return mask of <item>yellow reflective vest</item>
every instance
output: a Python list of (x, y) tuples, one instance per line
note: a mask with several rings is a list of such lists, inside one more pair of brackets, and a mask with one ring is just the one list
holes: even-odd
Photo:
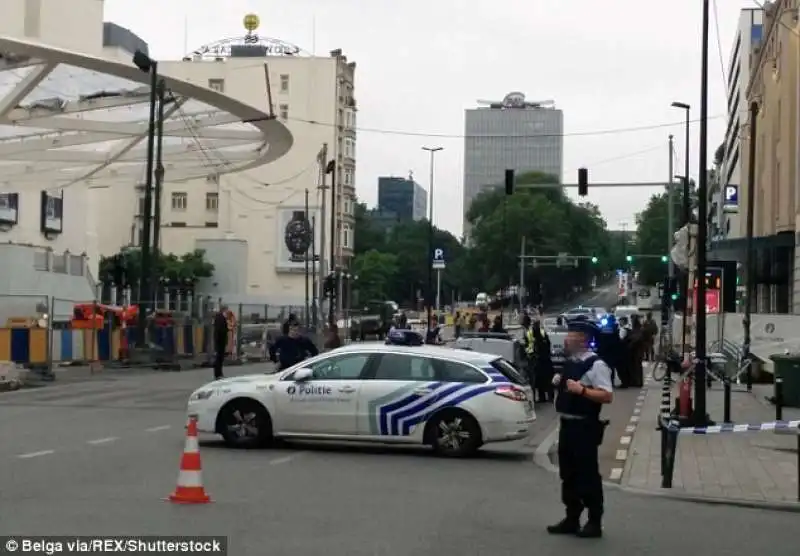
[(529, 327), (526, 331), (526, 349), (525, 347), (526, 354), (530, 356), (534, 354), (535, 350), (535, 340), (532, 327)]

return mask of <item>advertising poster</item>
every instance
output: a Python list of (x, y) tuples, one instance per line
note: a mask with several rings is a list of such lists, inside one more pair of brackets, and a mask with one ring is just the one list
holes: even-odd
[[(318, 230), (314, 230), (313, 221), (316, 211), (312, 209), (308, 215), (303, 207), (279, 207), (276, 216), (277, 221), (275, 259), (276, 271), (281, 272), (301, 273), (305, 272), (307, 256), (309, 261), (309, 271), (311, 271), (315, 262), (319, 260), (320, 241)], [(317, 232), (316, 241), (316, 259), (312, 262), (312, 239)]]

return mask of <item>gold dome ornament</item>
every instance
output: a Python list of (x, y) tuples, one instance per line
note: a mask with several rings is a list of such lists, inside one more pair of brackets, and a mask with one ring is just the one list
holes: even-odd
[(250, 33), (254, 32), (258, 28), (260, 24), (260, 20), (257, 14), (248, 14), (244, 16), (243, 23), (245, 29)]

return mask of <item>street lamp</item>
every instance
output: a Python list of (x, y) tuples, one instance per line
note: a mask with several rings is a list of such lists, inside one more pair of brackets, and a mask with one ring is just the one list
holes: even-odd
[(690, 138), (690, 112), (691, 108), (689, 104), (678, 102), (673, 102), (671, 106), (685, 111), (685, 158), (684, 162), (685, 170), (683, 178), (683, 225), (689, 224), (691, 207), (690, 205), (689, 176)]
[(147, 143), (147, 155), (144, 206), (143, 227), (140, 246), (141, 250), (141, 272), (139, 288), (139, 302), (137, 347), (144, 349), (147, 345), (146, 330), (147, 318), (146, 303), (151, 299), (150, 290), (152, 269), (151, 236), (153, 200), (153, 185), (155, 158), (156, 110), (158, 96), (158, 63), (140, 50), (136, 50), (132, 60), (135, 66), (150, 76), (150, 89), (149, 112)]
[(433, 221), (434, 215), (434, 170), (435, 154), (443, 149), (443, 147), (431, 147), (423, 146), (422, 150), (429, 152), (430, 156), (429, 192), (428, 196), (429, 208), (429, 223), (428, 246), (426, 257), (427, 273), (427, 290), (426, 294), (427, 316), (427, 331), (426, 340), (430, 336), (432, 315), (433, 293), (433, 275), (434, 225)]

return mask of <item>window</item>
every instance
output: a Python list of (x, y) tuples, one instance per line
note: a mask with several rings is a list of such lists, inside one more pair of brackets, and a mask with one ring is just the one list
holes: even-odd
[(283, 104), (279, 105), (279, 117), (284, 120), (288, 120), (289, 116), (289, 105), (287, 104)]
[(424, 381), (434, 381), (435, 373), (431, 360), (427, 358), (396, 354), (385, 354), (380, 357), (374, 376), (374, 380)]
[[(307, 366), (313, 370), (313, 380), (355, 380), (360, 378), (362, 372), (372, 354), (350, 354), (326, 358)], [(283, 380), (290, 380), (294, 373), (290, 375)]]
[(281, 74), (280, 77), (280, 92), (283, 93), (288, 93), (289, 91), (289, 77), (291, 77), (287, 74)]
[(344, 177), (343, 181), (344, 185), (349, 186), (353, 186), (353, 170), (349, 168), (345, 168), (344, 173)]
[(218, 211), (219, 205), (219, 198), (217, 192), (206, 193), (206, 210), (215, 212)]
[(143, 216), (145, 213), (145, 201), (144, 197), (140, 197), (138, 200), (138, 216)]
[(351, 213), (351, 202), (349, 198), (345, 196), (343, 204), (343, 214), (348, 215)]
[(183, 211), (187, 209), (188, 201), (188, 194), (185, 192), (174, 192), (171, 196), (171, 205), (173, 210), (179, 211)]
[(442, 360), (436, 362), (436, 366), (441, 370), (441, 380), (449, 382), (483, 383), (487, 381), (487, 377), (482, 373), (476, 369), (465, 364), (451, 361)]
[(217, 92), (224, 93), (225, 84), (224, 79), (208, 79), (208, 88)]
[(512, 365), (504, 359), (500, 358), (491, 362), (491, 366), (509, 380), (511, 383), (519, 385), (524, 385), (528, 383), (527, 379)]
[(342, 247), (346, 249), (351, 248), (351, 242), (352, 238), (351, 229), (349, 225), (345, 224), (342, 230)]
[(337, 124), (340, 125), (344, 125), (344, 113), (343, 109), (339, 109), (338, 112), (338, 119)]

